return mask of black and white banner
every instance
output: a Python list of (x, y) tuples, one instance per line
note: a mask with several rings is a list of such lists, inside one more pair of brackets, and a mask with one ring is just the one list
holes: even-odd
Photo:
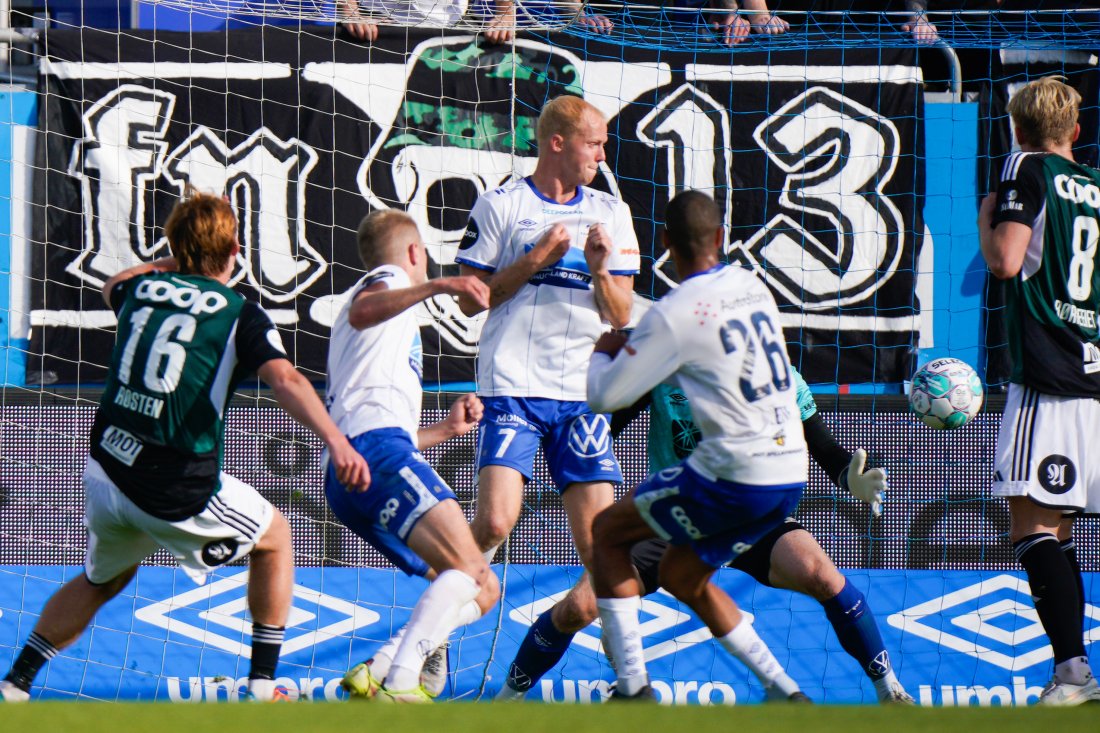
[[(635, 291), (657, 298), (676, 281), (670, 264), (656, 245), (664, 205), (685, 187), (709, 191), (723, 205), (729, 225), (728, 258), (751, 266), (770, 283), (781, 305), (793, 360), (810, 382), (899, 382), (909, 377), (919, 321), (914, 272), (922, 234), (923, 145), (920, 73), (911, 50), (891, 49), (700, 53), (628, 48), (563, 34), (522, 37), (514, 46), (489, 46), (476, 36), (387, 28), (372, 46), (332, 39), (332, 30), (269, 28), (198, 34), (81, 30), (48, 33), (42, 70), (40, 177), (36, 190), (36, 280), (30, 372), (41, 370), (44, 381), (83, 382), (103, 379), (115, 322), (97, 294), (104, 280), (124, 267), (168, 253), (160, 226), (186, 184), (225, 192), (239, 213), (242, 249), (233, 281), (241, 293), (262, 303), (281, 327), (293, 360), (316, 376), (323, 372), (329, 328), (347, 291), (361, 274), (355, 243), (357, 222), (373, 208), (400, 207), (416, 217), (428, 245), (433, 273), (450, 272), (469, 208), (478, 194), (534, 169), (534, 123), (545, 100), (563, 93), (582, 94), (611, 121), (607, 163), (596, 185), (619, 193), (631, 207), (645, 263)], [(470, 381), (481, 320), (464, 318), (450, 298), (437, 298), (424, 306), (425, 381)]]

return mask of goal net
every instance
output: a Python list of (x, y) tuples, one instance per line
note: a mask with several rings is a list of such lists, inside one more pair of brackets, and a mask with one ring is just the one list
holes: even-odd
[[(581, 94), (609, 119), (607, 158), (593, 186), (616, 193), (630, 206), (644, 264), (635, 284), (637, 313), (676, 286), (676, 274), (658, 242), (664, 206), (679, 191), (698, 188), (718, 200), (729, 234), (722, 256), (765, 277), (779, 303), (789, 352), (841, 443), (888, 468), (891, 488), (879, 519), (815, 467), (798, 516), (873, 607), (899, 676), (922, 704), (1027, 704), (1050, 677), (1050, 650), (1008, 542), (1007, 508), (988, 494), (1006, 371), (1001, 293), (986, 282), (975, 227), (977, 204), (1012, 145), (1003, 104), (1016, 85), (1031, 77), (1060, 72), (1086, 94), (1079, 159), (1096, 162), (1096, 59), (1087, 52), (1097, 24), (1092, 14), (930, 14), (941, 41), (918, 44), (900, 15), (784, 14), (792, 29), (726, 46), (696, 8), (522, 2), (497, 26), (506, 5), (466, 3), (448, 28), (433, 15), (443, 4), (406, 3), (423, 17), (395, 16), (397, 3), (158, 2), (146, 11), (176, 18), (174, 28), (103, 29), (55, 23), (32, 42), (15, 39), (9, 73), (27, 86), (0, 92), (8, 116), (0, 133), (0, 216), (9, 217), (0, 252), (7, 329), (0, 448), (0, 663), (14, 659), (50, 593), (81, 570), (85, 542), (81, 483), (88, 432), (113, 345), (115, 315), (104, 308), (98, 290), (114, 272), (167, 253), (161, 224), (187, 184), (226, 194), (239, 216), (242, 249), (231, 283), (272, 315), (298, 368), (322, 381), (329, 330), (351, 287), (363, 274), (354, 243), (358, 222), (373, 209), (396, 208), (412, 214), (426, 239), (432, 276), (450, 274), (475, 197), (534, 169), (536, 118), (545, 101), (561, 94)], [(324, 504), (317, 441), (275, 407), (267, 394), (246, 383), (228, 413), (226, 470), (262, 491), (292, 522), (297, 566), (294, 608), (279, 672), (292, 695), (334, 700), (340, 677), (404, 622), (425, 583), (405, 578), (334, 519)], [(238, 699), (250, 644), (242, 565), (226, 567), (198, 588), (160, 552), (38, 680), (43, 697), (191, 700)], [(452, 639), (450, 696), (469, 699), (494, 695), (529, 624), (581, 576), (560, 500), (540, 458), (518, 526), (494, 565), (505, 592), (499, 607)], [(812, 699), (830, 703), (874, 702), (875, 690), (833, 635), (819, 604), (724, 569), (717, 576)], [(643, 604), (645, 646), (656, 688), (665, 702), (755, 703), (762, 693), (747, 671), (727, 657), (687, 608), (660, 592)], [(481, 319), (464, 317), (450, 298), (437, 297), (418, 309), (424, 344), (427, 421), (441, 418), (450, 396), (472, 390)], [(905, 384), (920, 363), (939, 356), (956, 356), (979, 368), (991, 394), (982, 415), (959, 431), (935, 433), (906, 415)], [(599, 701), (613, 678), (594, 626), (578, 634), (566, 658), (529, 695), (545, 700)], [(472, 515), (475, 444), (473, 433), (430, 450), (427, 455)], [(1097, 521), (1078, 522), (1077, 554), (1086, 575), (1086, 642), (1100, 637), (1094, 578), (1100, 559)], [(646, 475), (646, 416), (640, 416), (615, 441), (629, 488)], [(378, 38), (361, 42), (345, 25), (378, 22)], [(485, 34), (503, 26), (516, 35), (494, 43)]]

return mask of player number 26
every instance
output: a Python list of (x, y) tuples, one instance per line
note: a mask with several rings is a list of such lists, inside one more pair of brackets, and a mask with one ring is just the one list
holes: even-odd
[[(752, 402), (768, 397), (773, 391), (780, 392), (790, 389), (791, 381), (789, 364), (779, 330), (775, 326), (769, 314), (763, 311), (755, 311), (748, 319), (748, 324), (741, 318), (730, 319), (719, 329), (725, 354), (741, 356), (739, 384), (742, 393), (747, 401)], [(771, 373), (771, 381), (754, 385), (753, 378), (758, 350), (763, 352)]]

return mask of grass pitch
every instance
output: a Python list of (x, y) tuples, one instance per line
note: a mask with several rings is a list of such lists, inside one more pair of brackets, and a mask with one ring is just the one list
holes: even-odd
[(428, 706), (394, 706), (375, 703), (213, 704), (43, 702), (0, 706), (0, 731), (23, 732), (52, 731), (110, 733), (317, 733), (330, 731), (342, 733), (659, 733), (937, 733), (948, 730), (970, 733), (1035, 733), (1057, 730), (1100, 731), (1100, 704), (1068, 709), (1011, 708), (918, 708), (859, 706), (752, 705), (737, 707), (663, 706), (647, 704), (589, 705), (448, 703)]

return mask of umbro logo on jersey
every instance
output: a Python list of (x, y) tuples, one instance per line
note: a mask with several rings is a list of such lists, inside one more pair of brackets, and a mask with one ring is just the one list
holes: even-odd
[(518, 222), (518, 227), (522, 229), (528, 229), (533, 228), (537, 226), (537, 222), (533, 220), (529, 219), (524, 219)]
[(604, 415), (581, 415), (573, 420), (569, 433), (569, 446), (573, 453), (582, 458), (590, 458), (602, 455), (610, 448), (610, 426)]

